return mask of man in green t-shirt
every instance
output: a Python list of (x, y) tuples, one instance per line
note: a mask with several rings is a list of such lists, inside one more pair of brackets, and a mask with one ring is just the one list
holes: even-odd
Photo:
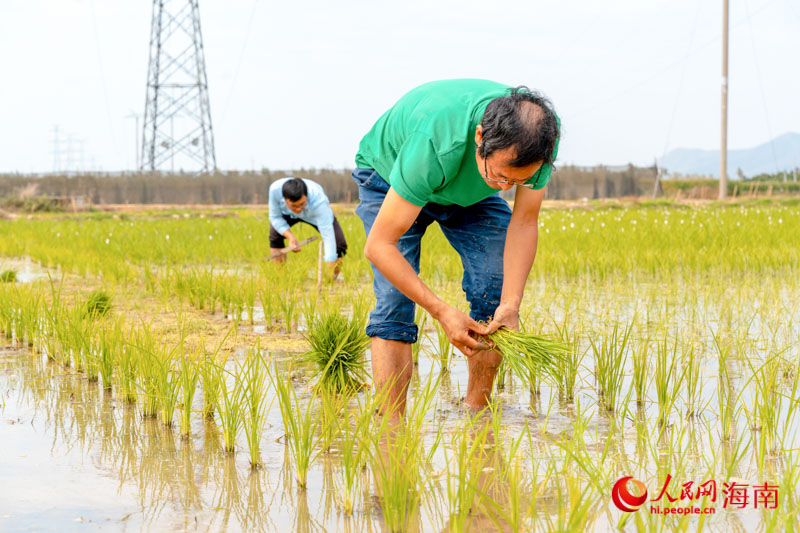
[[(412, 371), (411, 345), (418, 337), (414, 321), (414, 303), (422, 306), (442, 325), (451, 342), (467, 356), (469, 372), (465, 403), (474, 409), (486, 406), (501, 357), (474, 337), (489, 334), (501, 326), (518, 329), (518, 313), (526, 281), (535, 257), (538, 237), (538, 214), (557, 151), (561, 125), (548, 99), (524, 87), (514, 88), (490, 81), (467, 79), (432, 82), (410, 91), (382, 116), (360, 142), (353, 178), (359, 186), (360, 202), (356, 212), (363, 221), (367, 237), (364, 253), (373, 267), (376, 304), (365, 333), (372, 338), (373, 377), (377, 390), (388, 387), (388, 404), (382, 411), (394, 417), (404, 413), (407, 390)], [(427, 226), (436, 220), (448, 240), (460, 255), (464, 269), (463, 287), (470, 305), (470, 316), (444, 302), (418, 278), (420, 242)], [(513, 212), (497, 192), (517, 186)]]

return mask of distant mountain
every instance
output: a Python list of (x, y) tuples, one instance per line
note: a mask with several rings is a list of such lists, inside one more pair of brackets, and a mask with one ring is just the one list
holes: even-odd
[[(741, 169), (745, 176), (750, 177), (763, 173), (775, 173), (777, 164), (777, 171), (789, 170), (800, 166), (800, 133), (786, 133), (769, 142), (750, 149), (728, 150), (728, 175), (733, 179), (737, 179), (737, 169)], [(719, 150), (707, 150), (678, 148), (667, 153), (664, 158), (659, 160), (659, 165), (664, 168), (670, 173), (678, 172), (684, 174), (697, 174), (719, 176), (720, 156)]]

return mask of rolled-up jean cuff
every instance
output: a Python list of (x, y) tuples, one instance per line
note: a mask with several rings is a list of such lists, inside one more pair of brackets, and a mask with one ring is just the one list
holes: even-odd
[(399, 341), (411, 344), (417, 342), (417, 327), (415, 324), (396, 321), (381, 321), (381, 323), (376, 325), (370, 324), (366, 327), (365, 334), (370, 337), (377, 337), (386, 340), (390, 340)]

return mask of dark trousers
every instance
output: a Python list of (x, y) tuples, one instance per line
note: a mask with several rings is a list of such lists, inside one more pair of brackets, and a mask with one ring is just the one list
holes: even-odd
[[(343, 257), (347, 251), (347, 243), (342, 229), (336, 217), (334, 216), (333, 226), (336, 243), (336, 251), (339, 258)], [(269, 236), (270, 244), (270, 248), (277, 249), (285, 248), (285, 238), (276, 231), (274, 227), (270, 226), (270, 232)], [(297, 218), (291, 217), (287, 215), (282, 215), (287, 224), (291, 227), (299, 222), (305, 222)], [(316, 225), (310, 224), (315, 229), (319, 231)]]

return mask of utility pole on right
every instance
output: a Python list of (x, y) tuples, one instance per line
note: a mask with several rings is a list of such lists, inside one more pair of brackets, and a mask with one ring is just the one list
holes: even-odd
[(721, 124), (720, 170), (719, 185), (719, 200), (725, 200), (727, 196), (727, 113), (728, 91), (728, 21), (729, 17), (728, 8), (728, 0), (723, 0), (723, 42), (722, 73)]

